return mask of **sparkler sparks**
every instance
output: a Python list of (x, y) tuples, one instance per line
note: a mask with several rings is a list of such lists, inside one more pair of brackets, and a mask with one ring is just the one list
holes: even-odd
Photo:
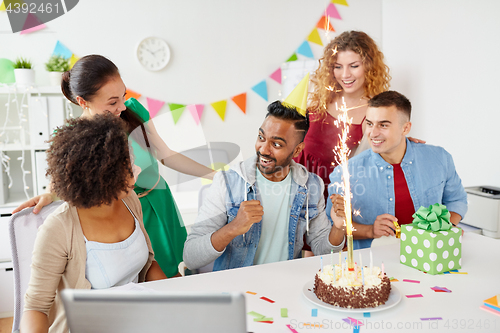
[[(345, 222), (347, 237), (347, 244), (348, 260), (347, 265), (350, 272), (354, 270), (353, 252), (352, 217), (353, 213), (351, 209), (351, 201), (352, 193), (351, 195), (350, 177), (348, 167), (348, 158), (351, 151), (347, 145), (347, 141), (349, 137), (349, 127), (352, 123), (352, 118), (349, 118), (347, 113), (348, 111), (344, 98), (342, 96), (342, 104), (339, 109), (336, 102), (336, 109), (341, 111), (338, 117), (334, 124), (341, 129), (341, 133), (339, 135), (339, 145), (335, 147), (337, 164), (341, 165), (342, 171), (342, 180), (343, 184), (341, 185), (344, 191), (344, 197), (343, 195), (344, 202)], [(355, 212), (359, 215), (359, 210)]]

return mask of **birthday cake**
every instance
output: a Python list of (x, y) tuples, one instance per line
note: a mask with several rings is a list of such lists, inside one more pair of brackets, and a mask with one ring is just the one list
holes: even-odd
[(326, 303), (344, 308), (359, 308), (376, 307), (384, 304), (388, 300), (391, 289), (391, 284), (389, 279), (386, 275), (382, 273), (379, 267), (374, 267), (371, 269), (365, 266), (362, 270), (357, 268), (353, 271), (348, 271), (345, 266), (335, 265), (336, 266), (329, 265), (325, 266), (315, 275), (314, 292), (318, 299)]

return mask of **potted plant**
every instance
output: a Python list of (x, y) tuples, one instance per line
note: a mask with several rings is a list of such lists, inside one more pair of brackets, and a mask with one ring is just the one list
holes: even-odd
[(32, 65), (31, 61), (25, 58), (19, 57), (14, 63), (14, 72), (17, 85), (22, 85), (27, 86), (35, 84), (35, 79), (34, 70), (32, 69)]
[(68, 71), (70, 68), (70, 64), (69, 60), (60, 55), (52, 55), (49, 59), (45, 64), (46, 69), (49, 73), (51, 85), (60, 85), (62, 78), (62, 73)]

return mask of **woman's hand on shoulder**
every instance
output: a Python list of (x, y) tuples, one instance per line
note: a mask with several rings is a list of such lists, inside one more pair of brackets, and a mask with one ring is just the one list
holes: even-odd
[(419, 139), (414, 138), (412, 137), (408, 137), (409, 140), (415, 143), (420, 143), (425, 144), (426, 142), (426, 141)]
[(36, 196), (25, 202), (12, 211), (12, 215), (26, 208), (32, 207), (35, 206), (34, 210), (33, 208), (33, 213), (36, 214), (45, 206), (55, 201), (56, 199), (55, 195), (51, 193), (46, 193)]

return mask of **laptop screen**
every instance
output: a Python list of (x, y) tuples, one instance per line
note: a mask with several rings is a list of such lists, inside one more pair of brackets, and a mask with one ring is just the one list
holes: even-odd
[(61, 292), (68, 323), (71, 333), (98, 332), (198, 332), (246, 332), (246, 322), (245, 299), (243, 293), (181, 292), (160, 292), (150, 293), (120, 290), (107, 290), (103, 291), (66, 289)]

